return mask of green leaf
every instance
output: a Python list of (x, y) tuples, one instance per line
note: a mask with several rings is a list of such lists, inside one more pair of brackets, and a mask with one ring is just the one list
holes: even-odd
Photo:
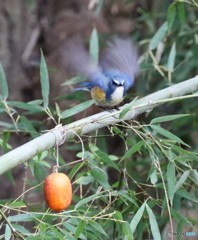
[(182, 2), (177, 2), (177, 7), (179, 18), (181, 24), (182, 26), (185, 22), (186, 18), (185, 14), (185, 10), (184, 3)]
[(125, 106), (119, 115), (119, 119), (122, 119), (131, 109), (134, 104), (135, 98), (133, 101), (125, 105)]
[(24, 129), (28, 132), (29, 132), (33, 139), (34, 138), (37, 136), (37, 132), (35, 128), (33, 127), (32, 122), (27, 119), (26, 117), (22, 116), (20, 118), (21, 125), (22, 123), (23, 129)]
[(18, 109), (22, 109), (30, 111), (43, 111), (43, 108), (37, 105), (38, 104), (27, 103), (16, 101), (10, 101), (6, 103), (9, 103), (7, 104), (13, 107), (20, 108)]
[(152, 119), (151, 124), (157, 123), (168, 122), (166, 121), (171, 121), (184, 117), (190, 116), (190, 114), (177, 114), (173, 115), (163, 116)]
[(176, 43), (174, 42), (171, 48), (168, 59), (167, 66), (168, 70), (171, 72), (173, 72), (175, 63), (176, 53)]
[(11, 225), (13, 226), (15, 230), (21, 233), (26, 234), (31, 234), (30, 231), (29, 231), (24, 227), (22, 225), (16, 224)]
[[(58, 238), (58, 240), (62, 239), (73, 240), (77, 240), (73, 237), (74, 235), (76, 230), (76, 226), (74, 226), (67, 221), (63, 222), (63, 225), (66, 230), (64, 238), (62, 237), (63, 238)], [(84, 238), (82, 238), (82, 240), (86, 239)], [(49, 240), (52, 239), (51, 237)]]
[(150, 176), (151, 182), (153, 185), (157, 183), (158, 178), (157, 177), (157, 171), (155, 168), (154, 170), (151, 174)]
[(145, 206), (146, 206), (146, 202), (144, 202), (135, 215), (132, 220), (130, 224), (130, 227), (133, 234), (134, 232), (135, 231), (138, 224), (141, 219), (144, 212)]
[(50, 89), (49, 80), (48, 72), (46, 62), (42, 51), (41, 50), (41, 55), (40, 72), (41, 89), (43, 100), (43, 107), (46, 108), (48, 107), (49, 103), (49, 93)]
[(10, 240), (12, 235), (12, 233), (11, 229), (8, 224), (6, 224), (4, 238), (6, 240)]
[(2, 64), (0, 62), (0, 100), (4, 100), (7, 99), (9, 94), (8, 87), (5, 74), (3, 68)]
[(121, 213), (122, 212), (116, 211), (114, 211), (113, 215), (114, 219), (121, 221), (123, 221), (123, 217)]
[(93, 105), (94, 101), (95, 100), (88, 100), (88, 101), (81, 103), (71, 108), (66, 110), (61, 113), (61, 118), (64, 119), (72, 116), (83, 111), (88, 108), (92, 105)]
[(186, 150), (178, 146), (174, 145), (173, 147), (172, 145), (172, 150), (176, 151), (177, 152), (182, 155), (190, 156), (194, 156), (194, 153)]
[(175, 19), (176, 13), (176, 8), (175, 3), (172, 3), (168, 8), (167, 18), (168, 28), (169, 32), (170, 31), (173, 25)]
[(120, 171), (120, 170), (117, 164), (113, 161), (112, 160), (108, 155), (108, 154), (105, 153), (98, 149), (98, 150), (95, 151), (96, 156), (100, 158), (100, 160), (104, 162), (105, 164), (106, 162), (106, 165), (110, 167), (110, 166), (114, 168), (118, 171)]
[(94, 28), (91, 34), (90, 41), (89, 51), (92, 58), (95, 64), (98, 64), (99, 52), (99, 43), (97, 30)]
[(191, 194), (191, 193), (186, 191), (186, 190), (179, 188), (181, 189), (177, 190), (176, 194), (177, 194), (182, 197), (187, 199), (196, 203), (198, 203), (198, 198), (192, 195)]
[(125, 108), (123, 109), (119, 115), (119, 119), (121, 119), (129, 112), (131, 108), (131, 104), (127, 104)]
[(130, 226), (130, 224), (126, 221), (122, 223), (122, 231), (124, 235), (125, 239), (123, 240), (133, 240), (134, 239), (133, 236)]
[(93, 177), (89, 175), (87, 176), (82, 176), (75, 181), (76, 184), (87, 185), (91, 183), (92, 181), (93, 183)]
[(24, 214), (19, 214), (7, 217), (9, 218), (7, 219), (11, 222), (29, 222), (33, 220), (40, 215), (33, 214), (29, 215), (31, 214), (22, 213)]
[(146, 204), (146, 208), (148, 213), (150, 225), (151, 226), (151, 230), (153, 237), (154, 240), (161, 240), (161, 237), (157, 222), (157, 221), (154, 214), (153, 215), (153, 211), (151, 209), (148, 205), (149, 204)]
[(191, 225), (189, 226), (193, 227), (192, 223), (183, 215), (181, 213), (177, 211), (173, 208), (171, 208), (171, 214), (174, 218), (175, 221), (176, 219), (177, 223), (182, 224), (180, 223)]
[(12, 202), (8, 204), (9, 207), (13, 208), (17, 209), (15, 208), (20, 208), (27, 207), (27, 206), (24, 202), (18, 201), (16, 202)]
[(94, 230), (104, 235), (108, 238), (109, 238), (107, 234), (101, 226), (100, 224), (99, 224), (95, 221), (92, 220), (89, 222), (91, 227), (95, 229)]
[[(76, 164), (75, 163), (75, 167), (74, 165), (73, 167), (70, 171), (68, 175), (69, 175), (70, 178), (73, 178), (80, 169), (84, 166), (84, 162), (80, 162)], [(82, 157), (81, 155), (80, 159)]]
[(41, 161), (34, 161), (34, 174), (33, 174), (34, 176), (38, 181), (39, 182), (43, 181), (45, 176), (47, 175), (47, 170), (41, 165)]
[(141, 141), (137, 143), (126, 152), (122, 158), (120, 162), (132, 156), (132, 155), (140, 150), (144, 144), (144, 143), (145, 142)]
[(184, 172), (179, 179), (176, 184), (174, 188), (174, 192), (177, 192), (178, 188), (179, 190), (183, 184), (184, 184), (190, 173), (190, 170), (188, 170)]
[(169, 163), (167, 167), (167, 180), (168, 194), (170, 201), (172, 207), (172, 205), (175, 191), (174, 190), (176, 181), (175, 174), (175, 164), (170, 162)]
[(153, 125), (151, 125), (151, 128), (157, 132), (159, 134), (169, 139), (184, 145), (188, 147), (191, 147), (184, 142), (178, 137), (172, 133), (167, 130), (166, 130), (163, 128), (159, 126)]
[(133, 204), (138, 208), (139, 207), (136, 201), (135, 202), (135, 198), (133, 198), (129, 192), (130, 191), (123, 190), (121, 190), (117, 192), (120, 198), (125, 202), (126, 202), (126, 200)]
[(107, 175), (103, 170), (98, 168), (95, 168), (91, 170), (90, 173), (97, 182), (106, 190), (107, 190), (111, 189), (110, 184), (109, 186)]
[(83, 231), (86, 225), (85, 221), (80, 221), (80, 222), (77, 227), (76, 230), (75, 235), (75, 239), (78, 239), (80, 235)]
[(55, 102), (55, 108), (57, 116), (60, 116), (61, 115), (61, 111), (59, 106), (58, 103)]
[(150, 50), (152, 50), (156, 48), (165, 36), (168, 30), (168, 25), (166, 21), (158, 30), (153, 37), (150, 42), (149, 49)]
[(95, 193), (97, 194), (94, 194), (85, 198), (81, 199), (83, 200), (77, 201), (79, 202), (75, 205), (75, 209), (77, 209), (86, 204), (92, 201), (93, 201), (99, 197), (100, 197), (100, 193)]
[(191, 176), (195, 184), (198, 185), (198, 173), (196, 169), (192, 169), (190, 173)]

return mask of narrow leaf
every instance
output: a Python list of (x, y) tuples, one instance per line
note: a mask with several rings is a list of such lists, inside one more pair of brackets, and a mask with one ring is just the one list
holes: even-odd
[(126, 202), (128, 201), (134, 205), (138, 208), (139, 207), (137, 203), (133, 197), (131, 196), (130, 196), (129, 192), (127, 192), (123, 190), (122, 190), (118, 192), (118, 194), (123, 201)]
[(125, 236), (124, 240), (133, 240), (134, 239), (132, 235), (132, 230), (131, 232), (130, 224), (126, 221), (127, 222), (123, 222), (122, 225), (122, 230), (124, 234), (124, 238)]
[(12, 235), (11, 229), (7, 223), (6, 225), (4, 239), (6, 240), (10, 240), (11, 239), (11, 235)]
[(119, 119), (121, 119), (128, 113), (132, 106), (132, 103), (134, 102), (127, 104), (125, 108), (124, 106), (124, 108), (119, 115)]
[(75, 182), (77, 184), (83, 185), (87, 185), (91, 183), (92, 181), (93, 183), (93, 177), (89, 175), (87, 176), (82, 176), (78, 178)]
[(37, 105), (38, 104), (28, 103), (17, 101), (10, 101), (8, 102), (7, 102), (10, 106), (15, 107), (17, 108), (26, 110), (31, 111), (43, 111), (43, 108), (42, 107)]
[(8, 87), (5, 74), (3, 68), (2, 64), (0, 62), (0, 101), (1, 99), (3, 100), (7, 99), (9, 94), (8, 89)]
[(46, 62), (42, 51), (41, 50), (41, 55), (40, 72), (41, 89), (43, 100), (43, 107), (46, 108), (48, 107), (49, 103), (49, 93), (50, 89), (49, 80), (48, 72)]
[(16, 208), (14, 209), (19, 208), (27, 207), (27, 206), (24, 202), (18, 201), (16, 202), (12, 202), (7, 205), (8, 206), (12, 208)]
[(176, 179), (175, 176), (175, 164), (170, 162), (169, 163), (167, 167), (167, 181), (168, 191), (168, 195), (170, 200), (171, 206), (172, 206), (174, 195), (175, 191), (174, 191)]
[(157, 177), (157, 171), (155, 168), (154, 170), (150, 176), (151, 183), (153, 184), (153, 185), (157, 183), (158, 178)]
[(191, 194), (191, 193), (186, 191), (186, 190), (180, 188), (180, 189), (177, 190), (176, 194), (177, 194), (182, 197), (187, 199), (196, 203), (198, 203), (198, 198), (192, 195)]
[(151, 124), (157, 123), (168, 122), (166, 121), (171, 121), (184, 117), (190, 116), (190, 114), (177, 114), (173, 115), (163, 116), (152, 119)]
[(22, 225), (16, 224), (12, 224), (12, 225), (17, 232), (20, 232), (24, 234), (31, 234), (29, 230), (28, 230), (24, 227)]
[(179, 18), (181, 25), (183, 25), (185, 21), (186, 16), (185, 15), (185, 11), (184, 2), (177, 2), (177, 6)]
[(125, 105), (125, 106), (119, 115), (119, 119), (122, 119), (131, 109), (134, 104), (134, 103), (137, 99), (137, 96), (133, 101)]
[(94, 170), (93, 168), (90, 172), (94, 179), (106, 190), (107, 190), (111, 189), (110, 184), (109, 186), (107, 175), (102, 169), (96, 168)]
[(75, 239), (78, 239), (80, 235), (83, 231), (85, 227), (86, 226), (85, 221), (81, 221), (78, 225), (78, 227), (76, 229), (75, 235)]
[(94, 194), (85, 198), (81, 199), (83, 200), (77, 201), (79, 202), (75, 205), (75, 209), (77, 209), (86, 204), (90, 202), (91, 201), (95, 200), (96, 199), (100, 196), (97, 192), (96, 194)]
[(91, 34), (90, 41), (89, 51), (92, 58), (95, 64), (98, 64), (99, 50), (99, 43), (97, 30), (94, 28)]
[(33, 214), (29, 215), (31, 214), (21, 213), (23, 214), (12, 215), (14, 216), (9, 216), (8, 218), (10, 222), (29, 222), (33, 220), (35, 219), (33, 218), (39, 217), (39, 215)]
[(198, 185), (198, 173), (196, 169), (192, 169), (190, 175), (191, 173), (191, 176), (195, 184)]
[(151, 128), (154, 130), (159, 134), (169, 139), (184, 145), (190, 147), (178, 137), (172, 133), (167, 130), (166, 130), (163, 128), (159, 126), (153, 125), (151, 125)]
[(104, 235), (108, 238), (109, 238), (107, 234), (101, 226), (100, 224), (99, 224), (95, 221), (90, 221), (91, 228), (92, 227), (93, 227), (95, 231), (96, 231)]
[(168, 8), (167, 19), (168, 27), (169, 32), (170, 31), (173, 25), (175, 19), (176, 13), (176, 7), (174, 2), (173, 4), (171, 4)]
[(173, 217), (175, 221), (176, 219), (177, 223), (182, 224), (187, 224), (191, 226), (192, 227), (193, 227), (192, 223), (182, 214), (180, 214), (182, 213), (177, 211), (173, 208), (171, 208), (171, 214)]
[(62, 119), (70, 117), (74, 115), (83, 111), (88, 108), (92, 105), (93, 105), (94, 101), (95, 100), (88, 100), (88, 101), (81, 103), (71, 108), (66, 110), (61, 113), (61, 117)]
[(133, 234), (134, 232), (135, 231), (137, 226), (141, 219), (145, 208), (146, 202), (142, 204), (142, 205), (137, 212), (133, 218), (130, 224), (130, 227)]
[(150, 50), (152, 50), (156, 48), (165, 36), (168, 30), (168, 25), (166, 21), (158, 30), (153, 37), (150, 42), (149, 49)]
[(184, 184), (190, 173), (190, 170), (188, 170), (184, 172), (179, 179), (176, 184), (174, 188), (174, 192), (178, 192), (176, 191)]
[(172, 72), (174, 69), (175, 62), (176, 52), (176, 45), (174, 42), (173, 44), (170, 51), (168, 59), (167, 66), (168, 70)]
[(151, 226), (151, 230), (153, 237), (154, 240), (161, 240), (161, 237), (157, 222), (157, 221), (154, 214), (153, 215), (153, 211), (151, 209), (148, 205), (149, 204), (146, 204), (146, 208), (148, 213), (150, 225)]
[(145, 142), (141, 141), (137, 143), (127, 151), (124, 155), (121, 160), (122, 161), (132, 156), (132, 155), (140, 150), (144, 144), (144, 143)]
[(31, 121), (29, 121), (26, 117), (22, 116), (20, 117), (20, 121), (22, 124), (23, 129), (24, 129), (28, 132), (29, 132), (32, 137), (33, 138), (37, 137), (37, 132), (33, 125)]
[(110, 167), (110, 166), (114, 168), (118, 171), (120, 171), (119, 167), (118, 166), (109, 156), (109, 155), (103, 152), (98, 149), (95, 153), (101, 160), (102, 161), (108, 166)]

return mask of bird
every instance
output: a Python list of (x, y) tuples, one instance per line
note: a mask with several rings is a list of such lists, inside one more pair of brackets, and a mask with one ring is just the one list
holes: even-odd
[(65, 62), (69, 62), (69, 64), (74, 71), (79, 74), (85, 77), (86, 81), (80, 83), (79, 87), (75, 88), (75, 91), (84, 90), (90, 91), (92, 98), (97, 106), (106, 109), (117, 108), (123, 101), (125, 97), (127, 92), (134, 84), (135, 77), (137, 76), (139, 68), (138, 65), (138, 56), (137, 49), (129, 37), (125, 38), (118, 37), (114, 37), (113, 39), (107, 42), (107, 45), (98, 64), (95, 63), (82, 43), (78, 40), (71, 41), (67, 46), (67, 54), (64, 55)]

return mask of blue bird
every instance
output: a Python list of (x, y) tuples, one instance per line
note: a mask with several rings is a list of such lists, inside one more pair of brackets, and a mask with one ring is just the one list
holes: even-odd
[(134, 46), (129, 38), (125, 39), (119, 38), (114, 38), (112, 41), (108, 42), (106, 49), (102, 57), (99, 65), (95, 64), (82, 44), (76, 41), (74, 41), (67, 46), (67, 54), (64, 54), (64, 59), (77, 73), (82, 75), (86, 77), (87, 81), (80, 83), (80, 87), (75, 90), (87, 90), (91, 92), (91, 95), (94, 100), (96, 105), (103, 108), (114, 108), (118, 106), (123, 100), (129, 88), (133, 86), (135, 78), (138, 72), (138, 57), (137, 50)]

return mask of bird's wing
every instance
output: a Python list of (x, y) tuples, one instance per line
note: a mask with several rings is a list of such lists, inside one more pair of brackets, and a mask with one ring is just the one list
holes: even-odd
[(108, 43), (103, 56), (101, 60), (101, 66), (104, 71), (112, 70), (116, 70), (126, 74), (129, 78), (128, 82), (126, 87), (129, 88), (133, 83), (134, 79), (138, 72), (138, 57), (137, 48), (134, 46), (129, 38), (125, 39), (119, 38), (114, 38), (113, 40)]
[(107, 87), (106, 86), (106, 78), (102, 72), (99, 66), (93, 62), (89, 54), (85, 48), (81, 39), (79, 38), (75, 38), (68, 41), (64, 44), (64, 51), (61, 51), (61, 53), (64, 63), (68, 68), (72, 69), (75, 73), (76, 74), (82, 75), (87, 78), (88, 81), (81, 83), (82, 89), (88, 88), (86, 89), (91, 90), (92, 86), (97, 85), (103, 88)]

